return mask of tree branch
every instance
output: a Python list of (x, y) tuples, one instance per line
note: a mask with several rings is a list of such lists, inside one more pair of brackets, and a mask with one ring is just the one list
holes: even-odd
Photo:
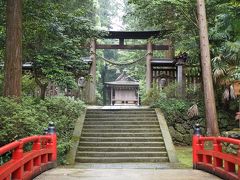
[(199, 29), (198, 23), (197, 25), (189, 16), (188, 18), (188, 15), (181, 9), (179, 9), (183, 15), (187, 20), (191, 21), (196, 28)]

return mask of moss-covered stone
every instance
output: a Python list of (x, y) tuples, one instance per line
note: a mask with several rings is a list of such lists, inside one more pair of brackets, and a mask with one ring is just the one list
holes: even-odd
[(182, 124), (178, 124), (178, 122), (175, 126), (176, 129), (179, 133), (184, 134), (186, 133), (186, 129), (184, 128)]

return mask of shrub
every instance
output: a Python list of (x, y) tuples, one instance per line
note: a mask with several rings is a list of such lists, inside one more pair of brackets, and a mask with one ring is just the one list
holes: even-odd
[(147, 93), (143, 94), (142, 103), (144, 105), (153, 105), (154, 102), (160, 98), (161, 92), (161, 91), (156, 83), (153, 83), (153, 86)]
[(34, 99), (29, 97), (27, 98), (22, 98), (21, 102), (17, 103), (13, 100), (8, 98), (0, 97), (0, 146), (11, 142), (17, 139), (32, 135), (38, 134), (42, 134), (44, 129), (48, 126), (49, 121), (53, 121), (55, 125), (57, 130), (58, 142), (58, 159), (60, 163), (64, 163), (64, 156), (70, 147), (70, 142), (75, 122), (76, 119), (80, 116), (81, 112), (84, 108), (84, 103), (81, 101), (75, 101), (66, 97), (56, 97), (48, 98), (45, 100)]
[(27, 96), (35, 96), (36, 92), (35, 92), (37, 88), (37, 85), (33, 77), (29, 74), (24, 74), (22, 77), (22, 94), (26, 95)]
[[(192, 106), (194, 102), (193, 103), (191, 99), (187, 99), (165, 98), (160, 98), (154, 102), (152, 107), (156, 108), (160, 108), (164, 114), (165, 117), (171, 134), (174, 142), (175, 144), (184, 145), (190, 145), (191, 143), (191, 139), (193, 131), (193, 127), (196, 123), (200, 123), (202, 127), (202, 133), (205, 134), (206, 121), (204, 109), (204, 105), (203, 101), (198, 100), (198, 104), (199, 114), (197, 117), (189, 118), (187, 115), (187, 110)], [(218, 120), (220, 132), (233, 129), (235, 127), (237, 127), (236, 121), (234, 119), (234, 113), (230, 113), (222, 110), (223, 109), (219, 109), (217, 110), (218, 114)]]
[(52, 98), (48, 98), (44, 101), (40, 101), (42, 105), (47, 108), (47, 116), (48, 114), (50, 120), (53, 121), (56, 127), (58, 139), (58, 161), (62, 163), (63, 165), (65, 162), (65, 156), (67, 152), (70, 148), (71, 143), (71, 139), (75, 123), (75, 121), (80, 115), (85, 106), (83, 102), (79, 100), (75, 101), (69, 98), (63, 97), (56, 97)]

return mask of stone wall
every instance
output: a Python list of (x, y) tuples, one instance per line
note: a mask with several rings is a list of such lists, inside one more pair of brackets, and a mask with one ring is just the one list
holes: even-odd
[[(165, 116), (169, 129), (171, 135), (175, 145), (191, 145), (193, 132), (193, 126), (197, 123), (199, 123), (202, 127), (202, 134), (205, 135), (205, 119), (201, 118), (195, 119), (190, 119), (187, 117), (182, 117), (175, 119), (168, 119), (165, 114)], [(232, 115), (221, 112), (220, 111), (218, 115), (219, 123), (219, 128), (221, 133), (225, 131), (228, 131), (238, 127), (238, 123), (234, 118), (234, 116), (231, 117), (231, 116)]]

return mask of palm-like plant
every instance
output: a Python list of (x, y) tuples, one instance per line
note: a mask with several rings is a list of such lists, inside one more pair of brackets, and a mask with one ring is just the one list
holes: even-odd
[(230, 88), (230, 86), (234, 80), (240, 80), (240, 30), (239, 32), (240, 26), (240, 21), (235, 19), (231, 15), (225, 14), (221, 14), (216, 18), (216, 22), (215, 27), (211, 29), (211, 34), (210, 38), (212, 46), (212, 54), (214, 57), (212, 60), (213, 72), (213, 76), (216, 83), (222, 86), (227, 86), (225, 87)]

